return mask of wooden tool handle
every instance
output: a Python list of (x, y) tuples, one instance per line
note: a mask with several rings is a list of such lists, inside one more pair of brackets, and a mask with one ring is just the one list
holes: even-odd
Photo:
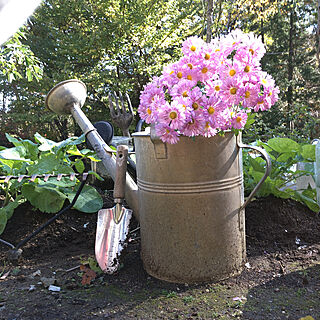
[(124, 145), (119, 145), (118, 147), (117, 145), (116, 166), (116, 174), (114, 184), (114, 190), (113, 194), (115, 202), (117, 202), (124, 199), (125, 195), (125, 194), (126, 172), (127, 168), (128, 146)]

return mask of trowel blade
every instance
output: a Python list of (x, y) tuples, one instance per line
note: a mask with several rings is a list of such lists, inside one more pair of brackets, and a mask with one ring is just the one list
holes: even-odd
[(114, 213), (115, 207), (108, 209), (103, 209), (98, 212), (95, 247), (95, 253), (96, 259), (101, 269), (106, 273), (111, 274), (115, 272), (119, 267), (119, 260), (120, 254), (123, 249), (125, 245), (125, 241), (128, 233), (130, 220), (132, 215), (132, 210), (127, 209), (122, 206), (123, 213), (121, 221), (117, 224), (114, 219)]

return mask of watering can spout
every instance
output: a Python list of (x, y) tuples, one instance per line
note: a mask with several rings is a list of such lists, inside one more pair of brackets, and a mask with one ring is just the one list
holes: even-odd
[[(48, 109), (58, 114), (72, 114), (72, 115), (86, 136), (86, 137), (94, 149), (101, 160), (108, 173), (115, 182), (116, 170), (116, 159), (113, 153), (114, 151), (106, 144), (92, 124), (81, 109), (84, 104), (87, 94), (86, 85), (82, 82), (76, 79), (72, 79), (61, 82), (51, 89), (46, 97), (45, 104)], [(131, 176), (127, 172), (126, 176), (125, 197), (126, 201), (133, 211), (136, 218), (139, 220), (138, 201), (138, 188)]]

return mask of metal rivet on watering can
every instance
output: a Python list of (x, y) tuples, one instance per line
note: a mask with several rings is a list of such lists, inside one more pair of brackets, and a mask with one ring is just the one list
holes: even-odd
[(242, 163), (241, 152), (235, 135), (230, 132), (223, 137), (217, 136), (210, 138), (198, 137), (194, 138), (180, 137), (180, 141), (174, 145), (166, 144), (166, 159), (159, 158), (153, 142), (149, 135), (142, 133), (133, 134), (136, 148), (137, 168), (137, 180), (139, 191), (139, 211), (141, 230), (141, 255), (146, 271), (157, 278), (171, 282), (188, 283), (221, 280), (241, 272), (246, 257), (244, 215)]

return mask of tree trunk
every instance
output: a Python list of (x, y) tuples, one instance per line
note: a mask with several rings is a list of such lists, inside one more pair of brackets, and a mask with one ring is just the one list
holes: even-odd
[(318, 0), (317, 9), (317, 27), (316, 40), (317, 48), (316, 46), (317, 51), (316, 58), (317, 56), (318, 68), (320, 68), (320, 0)]
[(207, 0), (207, 7), (206, 18), (207, 22), (206, 37), (206, 42), (209, 43), (211, 42), (212, 36), (212, 23), (213, 5), (213, 0)]
[(289, 83), (287, 93), (287, 100), (288, 106), (291, 110), (293, 99), (293, 88), (292, 84), (294, 67), (293, 61), (294, 55), (293, 41), (294, 33), (294, 7), (290, 13), (290, 20), (289, 39), (289, 43), (288, 62), (288, 81)]

